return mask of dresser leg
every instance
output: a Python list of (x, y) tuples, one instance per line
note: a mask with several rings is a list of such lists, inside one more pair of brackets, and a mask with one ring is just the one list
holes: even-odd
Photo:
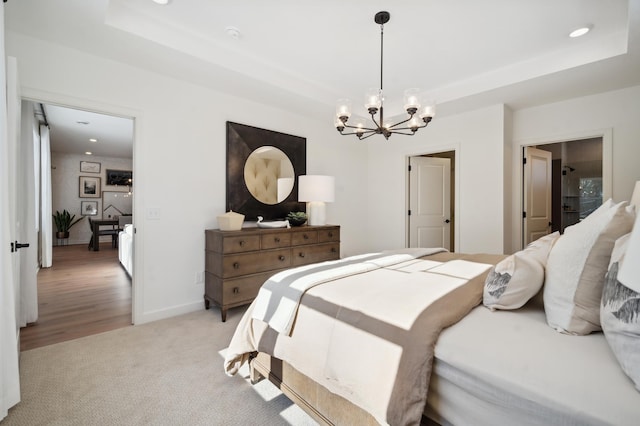
[(226, 308), (221, 308), (221, 316), (222, 322), (226, 322), (226, 318), (227, 310)]

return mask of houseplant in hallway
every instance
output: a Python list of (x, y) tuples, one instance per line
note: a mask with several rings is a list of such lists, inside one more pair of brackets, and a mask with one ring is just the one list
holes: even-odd
[(69, 237), (69, 229), (74, 225), (83, 219), (83, 217), (74, 220), (75, 216), (70, 214), (65, 208), (62, 212), (56, 211), (56, 213), (52, 215), (55, 225), (57, 229), (56, 238), (61, 239), (65, 239)]

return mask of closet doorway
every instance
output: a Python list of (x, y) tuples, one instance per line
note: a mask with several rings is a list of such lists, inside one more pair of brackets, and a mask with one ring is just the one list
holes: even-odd
[[(547, 201), (551, 206), (551, 219), (548, 225), (547, 233), (558, 231), (562, 234), (567, 227), (577, 223), (585, 218), (604, 202), (605, 188), (603, 181), (603, 156), (604, 148), (602, 136), (554, 143), (534, 145), (537, 149), (551, 153), (551, 192)], [(527, 179), (523, 179), (523, 194), (527, 194), (530, 189), (527, 185)], [(530, 214), (525, 204), (523, 208), (525, 216)], [(529, 242), (525, 233), (523, 239), (525, 247)], [(523, 159), (525, 157), (528, 146), (523, 151)]]

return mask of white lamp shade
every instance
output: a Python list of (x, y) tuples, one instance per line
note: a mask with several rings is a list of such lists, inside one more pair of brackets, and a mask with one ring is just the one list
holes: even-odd
[(313, 175), (301, 175), (299, 178), (298, 201), (305, 202), (333, 202), (335, 198), (335, 179), (333, 176)]

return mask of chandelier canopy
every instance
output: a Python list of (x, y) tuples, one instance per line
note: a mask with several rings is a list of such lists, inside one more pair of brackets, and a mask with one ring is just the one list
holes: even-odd
[[(364, 106), (372, 120), (361, 117), (351, 117), (351, 101), (347, 99), (340, 99), (337, 104), (335, 126), (341, 135), (355, 135), (361, 140), (380, 133), (387, 139), (393, 134), (414, 135), (418, 129), (426, 127), (435, 114), (435, 106), (424, 99), (418, 88), (404, 90), (404, 108), (408, 116), (400, 118), (394, 125), (385, 121), (383, 102), (384, 102), (383, 89), (383, 50), (384, 26), (390, 19), (390, 13), (386, 11), (380, 11), (375, 15), (374, 20), (380, 27), (380, 88), (374, 88), (366, 90)], [(379, 111), (379, 118), (375, 117)], [(346, 133), (345, 129), (352, 129)]]

